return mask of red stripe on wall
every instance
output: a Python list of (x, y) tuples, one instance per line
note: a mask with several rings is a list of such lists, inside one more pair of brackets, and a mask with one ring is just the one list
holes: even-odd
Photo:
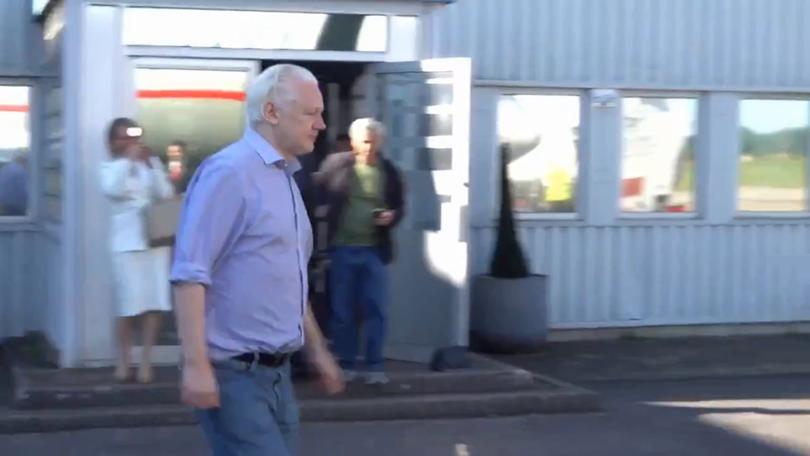
[(160, 98), (173, 98), (196, 99), (218, 99), (240, 101), (244, 101), (245, 97), (245, 93), (240, 91), (201, 90), (200, 90), (139, 90), (137, 94), (138, 98), (149, 98), (153, 99)]
[(29, 110), (28, 106), (24, 105), (8, 105), (0, 104), (0, 112), (14, 112), (25, 113), (29, 111)]

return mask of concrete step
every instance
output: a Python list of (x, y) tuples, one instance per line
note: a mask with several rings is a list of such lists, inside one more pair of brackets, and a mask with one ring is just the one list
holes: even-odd
[[(20, 369), (16, 371), (12, 408), (27, 410), (84, 408), (89, 407), (113, 407), (143, 405), (170, 405), (179, 403), (178, 378), (177, 369), (159, 370), (156, 382), (148, 385), (133, 383), (120, 384), (109, 381), (109, 370), (84, 370), (78, 372)], [(490, 367), (444, 372), (396, 372), (389, 374), (391, 381), (385, 385), (368, 386), (361, 383), (351, 383), (344, 397), (348, 399), (355, 399), (409, 395), (484, 393), (516, 391), (536, 387), (532, 374), (525, 370), (504, 366), (488, 366)], [(316, 399), (321, 396), (317, 386), (310, 382), (296, 382), (296, 390), (301, 399)]]
[[(567, 413), (592, 412), (600, 410), (598, 397), (595, 393), (577, 388), (549, 388), (540, 381), (536, 388), (512, 392), (505, 392), (470, 394), (440, 394), (396, 395), (368, 398), (303, 399), (300, 403), (303, 422), (336, 421), (399, 420), (437, 418), (463, 418), (550, 413)], [(95, 428), (189, 425), (196, 423), (189, 409), (180, 405), (133, 405), (122, 407), (92, 407), (80, 409), (24, 410), (0, 410), (0, 433), (49, 432)]]

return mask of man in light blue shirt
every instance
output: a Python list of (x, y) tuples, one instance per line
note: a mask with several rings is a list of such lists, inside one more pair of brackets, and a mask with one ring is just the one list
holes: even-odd
[(299, 168), (297, 156), (311, 152), (318, 134), (326, 127), (322, 118), (323, 102), (316, 78), (305, 68), (292, 65), (276, 65), (265, 70), (248, 88), (246, 98), (248, 125), (242, 138), (203, 162), (189, 185), (178, 231), (171, 279), (175, 286), (177, 322), (183, 348), (182, 398), (193, 407), (215, 455), (293, 455), (299, 418), (290, 379), (289, 356), (305, 345), (326, 390), (335, 394), (344, 388), (341, 373), (327, 349), (307, 303), (307, 265), (312, 249), (312, 232), (300, 192), (291, 175)]

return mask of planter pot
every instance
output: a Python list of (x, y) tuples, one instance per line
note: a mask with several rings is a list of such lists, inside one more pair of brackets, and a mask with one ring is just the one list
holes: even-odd
[(504, 279), (481, 275), (473, 278), (471, 298), (470, 333), (470, 344), (474, 350), (493, 353), (511, 353), (530, 352), (539, 350), (546, 341), (547, 331), (547, 277), (543, 275), (532, 275), (526, 278)]

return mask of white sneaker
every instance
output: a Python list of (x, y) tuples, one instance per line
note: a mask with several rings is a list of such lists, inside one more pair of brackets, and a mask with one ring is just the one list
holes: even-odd
[(388, 383), (389, 381), (388, 377), (386, 376), (384, 372), (369, 372), (365, 374), (365, 383), (368, 385), (383, 385)]

